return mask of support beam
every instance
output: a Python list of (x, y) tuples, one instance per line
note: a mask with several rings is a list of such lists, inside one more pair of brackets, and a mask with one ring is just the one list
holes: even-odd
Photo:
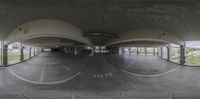
[(94, 48), (92, 48), (91, 51), (91, 56), (95, 55), (94, 54)]
[(129, 53), (130, 55), (131, 53), (131, 47), (128, 47)]
[(180, 64), (183, 65), (185, 64), (185, 43), (184, 45), (180, 45)]
[(31, 59), (31, 51), (32, 47), (29, 47), (29, 56)]
[(20, 61), (23, 62), (24, 60), (24, 47), (21, 43), (21, 47), (20, 52), (21, 50)]
[(157, 49), (157, 56), (159, 56), (159, 51), (160, 51), (158, 46)]
[(77, 55), (77, 47), (75, 47), (74, 50), (74, 55)]
[(163, 47), (160, 47), (160, 52), (161, 50), (160, 55), (161, 53), (161, 58), (163, 58)]
[(4, 45), (3, 48), (3, 65), (6, 66), (8, 65), (8, 45)]
[(170, 52), (171, 48), (169, 44), (167, 47), (167, 61), (170, 61), (170, 54), (171, 50)]

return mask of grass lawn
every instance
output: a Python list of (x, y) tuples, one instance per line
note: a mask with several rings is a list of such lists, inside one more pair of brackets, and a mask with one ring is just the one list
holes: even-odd
[(187, 56), (186, 60), (186, 64), (191, 65), (199, 65), (200, 67), (200, 54), (195, 54), (197, 55), (191, 55)]
[(8, 64), (12, 64), (20, 62), (20, 53), (16, 52), (13, 52), (9, 51), (8, 54)]

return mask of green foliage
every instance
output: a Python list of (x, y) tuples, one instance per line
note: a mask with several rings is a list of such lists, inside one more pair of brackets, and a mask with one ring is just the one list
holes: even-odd
[(191, 65), (195, 65), (193, 66), (197, 65), (200, 65), (200, 48), (189, 48), (187, 49), (186, 50), (186, 64)]
[(8, 64), (13, 64), (19, 62), (20, 62), (20, 54), (22, 53), (18, 52), (13, 52), (12, 50), (8, 50)]
[(176, 63), (180, 63), (180, 48), (171, 48), (170, 55), (170, 59), (171, 61)]

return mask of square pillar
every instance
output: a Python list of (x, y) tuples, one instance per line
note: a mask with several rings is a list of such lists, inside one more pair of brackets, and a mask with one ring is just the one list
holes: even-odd
[(77, 47), (75, 47), (74, 50), (74, 55), (77, 55)]
[(180, 45), (180, 64), (183, 65), (185, 64), (185, 45)]
[(160, 50), (161, 58), (163, 58), (163, 47), (160, 47)]
[(93, 56), (94, 54), (94, 49), (96, 48), (92, 47), (91, 48), (91, 54), (90, 52), (89, 56)]
[(131, 47), (128, 47), (129, 53), (130, 55), (131, 53)]
[(3, 48), (3, 65), (6, 66), (8, 65), (8, 45), (4, 45)]
[(167, 61), (171, 61), (170, 60), (171, 56), (170, 58), (171, 46), (169, 44), (167, 47)]
[(170, 49), (171, 48), (167, 47), (167, 61), (171, 60), (170, 59)]
[(24, 47), (21, 43), (21, 47), (20, 52), (21, 52), (20, 59), (21, 62), (24, 61)]
[(156, 56), (156, 49), (157, 48), (153, 47), (153, 55)]
[(32, 47), (29, 47), (29, 56), (31, 59), (31, 51)]
[(157, 56), (159, 56), (159, 51), (160, 51), (159, 47), (157, 47)]

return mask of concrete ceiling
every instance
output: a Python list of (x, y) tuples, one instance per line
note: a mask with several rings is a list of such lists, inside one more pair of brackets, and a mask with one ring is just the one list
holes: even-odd
[(115, 44), (110, 47), (128, 47), (126, 46), (131, 47), (152, 47), (165, 46), (168, 44), (164, 42), (147, 41), (131, 41), (133, 42), (123, 43)]
[(39, 38), (34, 38), (26, 40), (21, 41), (23, 44), (30, 45), (38, 47), (51, 48), (64, 47), (68, 47), (81, 45), (81, 43), (71, 40), (65, 39), (67, 38), (52, 37), (37, 37)]
[[(135, 0), (0, 0), (0, 39), (4, 39), (13, 29), (20, 25), (33, 20), (40, 19), (56, 19), (65, 21), (70, 23), (80, 28), (85, 34), (90, 33), (122, 33), (131, 30), (141, 28), (152, 28), (161, 30), (173, 33), (184, 40), (200, 40), (200, 3), (196, 0)], [(107, 42), (108, 38), (102, 38), (96, 37), (96, 39), (93, 38), (91, 39), (95, 44)]]

